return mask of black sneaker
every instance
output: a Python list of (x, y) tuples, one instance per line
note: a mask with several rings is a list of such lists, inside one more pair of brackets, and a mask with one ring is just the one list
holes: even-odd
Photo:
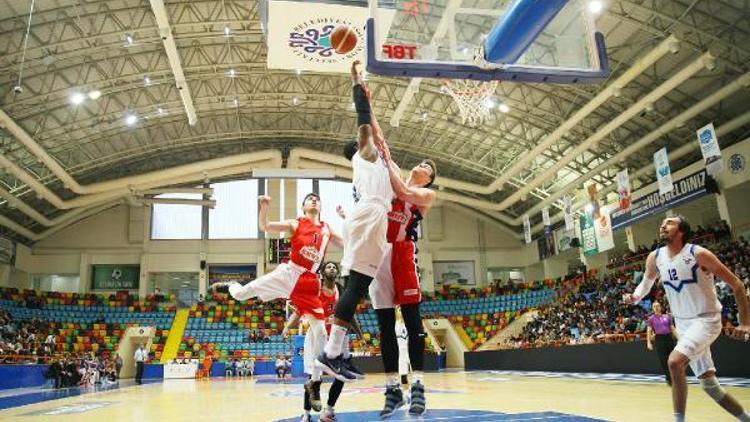
[(363, 379), (365, 378), (365, 374), (355, 367), (352, 362), (352, 358), (351, 356), (348, 358), (344, 358), (342, 359), (342, 363), (345, 369), (352, 375), (357, 379)]
[(410, 392), (411, 400), (409, 411), (410, 414), (417, 416), (424, 414), (426, 407), (426, 400), (424, 391), (424, 387), (422, 383), (417, 381), (412, 384)]
[(343, 382), (347, 383), (356, 379), (357, 378), (345, 368), (343, 364), (343, 360), (341, 356), (332, 359), (328, 358), (326, 353), (323, 352), (317, 356), (315, 363), (315, 367), (321, 369), (331, 376)]
[(309, 381), (304, 384), (305, 393), (307, 396), (313, 410), (319, 413), (322, 409), (322, 405), (320, 395), (320, 388), (321, 382), (319, 381), (317, 382)]
[(387, 386), (385, 393), (385, 404), (383, 409), (380, 413), (380, 417), (381, 419), (390, 417), (395, 411), (405, 404), (402, 391), (399, 386)]
[(233, 285), (233, 282), (216, 282), (218, 283), (214, 283), (211, 287), (214, 292), (217, 293), (229, 294), (229, 288), (232, 283)]

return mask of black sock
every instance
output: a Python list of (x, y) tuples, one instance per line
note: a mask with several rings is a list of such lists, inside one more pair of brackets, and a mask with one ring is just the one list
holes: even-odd
[(401, 305), (401, 310), (408, 334), (408, 344), (410, 363), (413, 371), (423, 371), (424, 365), (425, 335), (420, 314), (419, 304)]
[(337, 379), (333, 383), (329, 391), (327, 405), (330, 407), (335, 407), (335, 406), (344, 386), (343, 382)]

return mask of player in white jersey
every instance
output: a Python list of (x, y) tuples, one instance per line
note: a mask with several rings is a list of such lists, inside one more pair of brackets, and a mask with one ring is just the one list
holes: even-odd
[(716, 377), (710, 346), (722, 332), (721, 311), (722, 307), (716, 296), (714, 275), (726, 282), (733, 290), (738, 306), (740, 325), (734, 328), (732, 337), (746, 341), (750, 338), (750, 309), (742, 282), (708, 249), (685, 242), (690, 237), (690, 225), (683, 216), (667, 217), (661, 225), (660, 238), (666, 245), (650, 253), (647, 259), (644, 277), (633, 293), (624, 295), (623, 300), (626, 304), (635, 304), (648, 295), (657, 277), (661, 280), (671, 309), (674, 316), (679, 339), (676, 346), (669, 357), (668, 364), (672, 380), (672, 397), (675, 421), (684, 421), (687, 395), (686, 369), (688, 365), (699, 379), (703, 390), (724, 409), (741, 421), (750, 422), (750, 417), (737, 400), (722, 388)]
[(318, 356), (316, 365), (334, 377), (345, 382), (354, 380), (363, 374), (353, 367), (350, 359), (343, 359), (342, 353), (347, 331), (353, 318), (357, 305), (367, 292), (386, 250), (387, 214), (393, 194), (388, 167), (381, 154), (385, 141), (372, 113), (369, 96), (358, 69), (359, 61), (355, 61), (351, 68), (353, 84), (353, 98), (358, 117), (358, 139), (355, 145), (348, 145), (344, 152), (352, 163), (355, 206), (343, 227), (344, 249), (342, 261), (343, 274), (348, 274), (347, 285), (336, 306), (334, 323), (324, 353)]

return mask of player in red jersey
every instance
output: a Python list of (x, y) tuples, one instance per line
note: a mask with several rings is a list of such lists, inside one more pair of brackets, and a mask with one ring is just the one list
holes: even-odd
[[(303, 200), (303, 217), (276, 222), (269, 222), (268, 213), (270, 198), (266, 196), (260, 196), (259, 227), (266, 232), (285, 232), (291, 234), (291, 252), (289, 262), (280, 264), (276, 269), (244, 285), (236, 282), (217, 283), (212, 286), (215, 292), (228, 292), (235, 300), (247, 300), (257, 296), (263, 302), (281, 298), (289, 299), (298, 313), (306, 318), (315, 339), (314, 350), (322, 352), (326, 339), (324, 324), (325, 313), (320, 300), (320, 283), (316, 273), (324, 257), (328, 244), (332, 241), (342, 246), (341, 237), (332, 233), (328, 225), (320, 220), (320, 197), (316, 194), (310, 193)], [(320, 380), (321, 370), (310, 371), (313, 380)]]
[(397, 198), (392, 201), (388, 219), (387, 239), (389, 244), (386, 254), (370, 287), (369, 292), (378, 320), (381, 337), (381, 350), (386, 376), (386, 400), (381, 416), (388, 417), (405, 402), (399, 384), (399, 350), (395, 330), (396, 316), (395, 307), (399, 306), (408, 334), (408, 351), (414, 379), (410, 391), (411, 400), (409, 414), (422, 415), (426, 408), (423, 369), (425, 341), (419, 306), (422, 299), (417, 267), (417, 253), (418, 225), (432, 206), (437, 194), (429, 188), (436, 178), (436, 164), (431, 160), (424, 160), (412, 169), (406, 182), (402, 179), (399, 168), (390, 160), (387, 144), (385, 150), (392, 185)]
[[(339, 292), (336, 280), (339, 273), (338, 265), (334, 262), (327, 262), (321, 268), (322, 286), (320, 292), (320, 298), (324, 313), (326, 333), (330, 333), (333, 322), (335, 307), (339, 297)], [(320, 389), (321, 381), (309, 380), (305, 385), (304, 411), (302, 422), (310, 421), (310, 410), (321, 411), (322, 407), (320, 396)], [(332, 422), (336, 420), (335, 410), (334, 408), (345, 383), (335, 378), (328, 394), (327, 407), (320, 416), (320, 422)], [(314, 347), (316, 340), (314, 339), (315, 333), (309, 329), (305, 337), (304, 361), (305, 373), (312, 374), (316, 355)], [(294, 312), (286, 324), (283, 332), (284, 336), (288, 336), (290, 327), (298, 323), (300, 317), (298, 313)], [(362, 333), (357, 321), (353, 319), (352, 328), (361, 339)], [(345, 358), (349, 358), (350, 350), (345, 346), (344, 351)]]

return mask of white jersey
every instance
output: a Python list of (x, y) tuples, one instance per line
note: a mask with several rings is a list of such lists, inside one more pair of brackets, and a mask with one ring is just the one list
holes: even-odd
[(378, 202), (389, 208), (393, 195), (393, 192), (386, 163), (379, 156), (374, 163), (366, 160), (357, 151), (352, 158), (354, 199), (356, 206), (370, 202)]
[(693, 318), (708, 314), (721, 312), (722, 307), (717, 298), (713, 274), (706, 272), (699, 268), (695, 256), (698, 246), (691, 244), (685, 244), (682, 250), (670, 259), (667, 247), (662, 247), (656, 250), (656, 265), (673, 315), (677, 318)]

